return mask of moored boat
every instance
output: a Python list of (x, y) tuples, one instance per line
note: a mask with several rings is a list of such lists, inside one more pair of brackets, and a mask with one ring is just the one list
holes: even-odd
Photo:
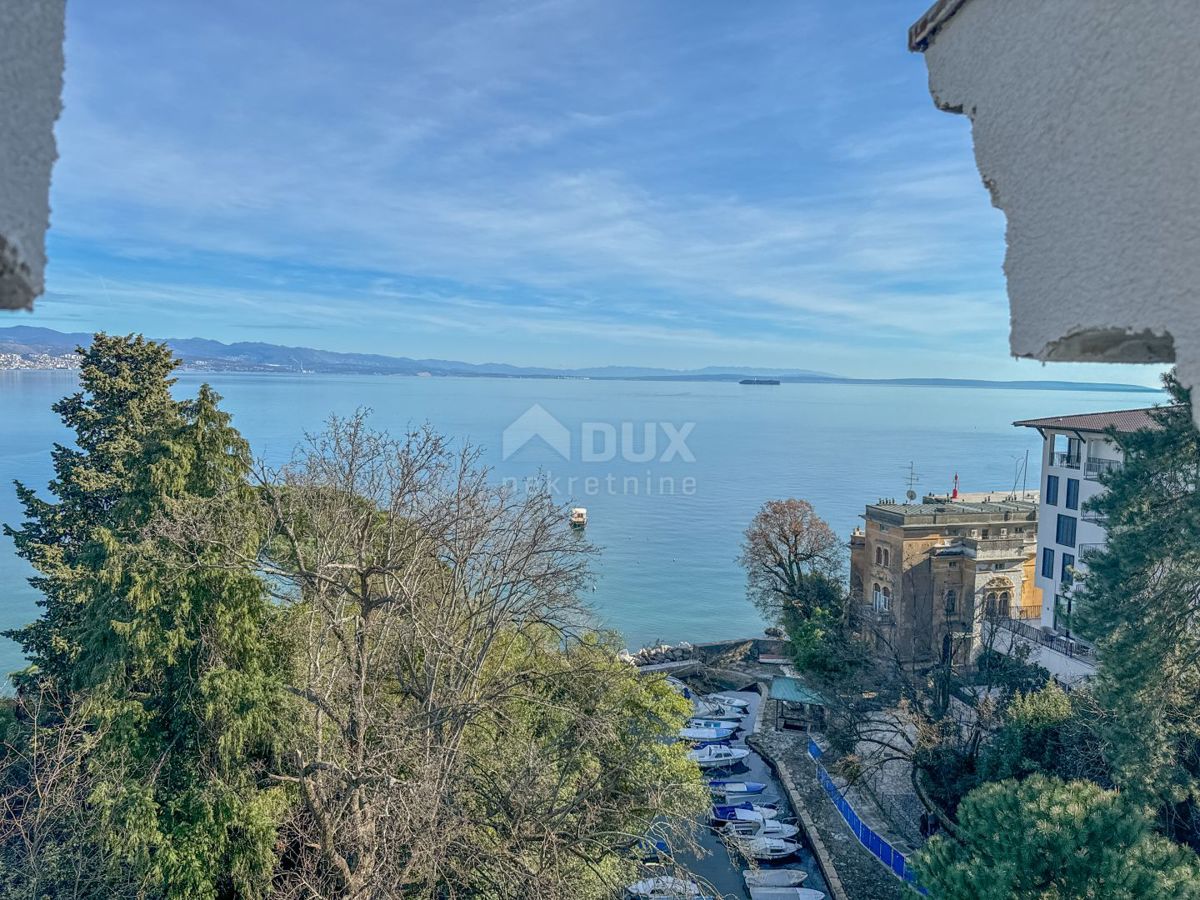
[(584, 528), (587, 524), (588, 518), (587, 509), (582, 507), (571, 508), (569, 519), (570, 524), (572, 528)]
[(749, 700), (736, 696), (725, 694), (710, 694), (704, 698), (706, 701), (726, 707), (735, 707), (741, 710), (747, 710), (750, 704)]
[(723, 824), (731, 819), (737, 818), (739, 811), (754, 812), (766, 818), (774, 818), (778, 816), (778, 810), (773, 804), (757, 804), (748, 801), (736, 804), (713, 805), (710, 812), (710, 821), (714, 826)]
[(699, 885), (686, 879), (670, 876), (660, 876), (629, 884), (625, 890), (626, 897), (632, 900), (685, 900), (702, 897), (702, 893)]
[(748, 749), (716, 745), (712, 745), (699, 749), (689, 751), (687, 755), (703, 769), (728, 767), (737, 764), (751, 753)]
[(736, 729), (729, 727), (722, 728), (714, 727), (684, 727), (678, 733), (680, 738), (687, 741), (699, 741), (716, 742), (723, 741), (731, 737)]
[(738, 781), (718, 779), (709, 781), (709, 789), (715, 794), (722, 796), (741, 796), (761, 794), (767, 787), (766, 783), (750, 781)]
[(822, 892), (817, 890), (793, 886), (767, 886), (763, 887), (747, 886), (752, 900), (824, 900), (826, 895)]
[(798, 836), (799, 830), (797, 826), (779, 822), (778, 820), (757, 817), (753, 819), (735, 819), (726, 823), (721, 830), (727, 837), (736, 838), (767, 838), (790, 839)]
[(732, 840), (733, 845), (747, 858), (764, 861), (783, 859), (795, 855), (801, 847), (797, 842), (785, 839), (766, 837), (755, 837), (749, 838), (737, 837)]
[(697, 699), (693, 703), (693, 715), (698, 718), (719, 719), (733, 721), (740, 721), (744, 718), (745, 712), (734, 707), (729, 707)]
[(808, 876), (806, 871), (795, 869), (749, 869), (743, 871), (743, 877), (747, 887), (793, 887), (801, 885)]
[(693, 728), (730, 729), (737, 730), (741, 726), (726, 720), (697, 718), (693, 718), (686, 723), (686, 727)]

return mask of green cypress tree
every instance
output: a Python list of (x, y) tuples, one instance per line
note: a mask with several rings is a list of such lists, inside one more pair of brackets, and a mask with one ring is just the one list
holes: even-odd
[[(44, 618), (20, 634), (41, 672), (72, 691), (74, 701), (103, 735), (86, 761), (93, 783), (89, 802), (101, 823), (107, 854), (134, 870), (146, 895), (171, 897), (261, 896), (266, 893), (275, 861), (276, 826), (286, 801), (280, 790), (260, 787), (282, 722), (282, 653), (274, 638), (273, 610), (263, 585), (249, 564), (256, 551), (255, 506), (248, 485), (249, 449), (206, 385), (194, 401), (172, 401), (168, 374), (175, 363), (164, 346), (141, 340), (100, 337), (85, 355), (84, 392), (60, 404), (66, 418), (88, 424), (78, 452), (56, 449), (58, 505), (27, 502), (22, 551), (42, 571), (36, 582), (46, 595)], [(217, 556), (215, 536), (169, 522), (195, 523), (210, 504), (221, 504), (222, 521), (239, 521), (234, 536), (244, 553)], [(94, 476), (77, 492), (59, 492), (58, 486), (82, 483), (81, 472)], [(86, 548), (76, 552), (71, 535), (81, 535)]]

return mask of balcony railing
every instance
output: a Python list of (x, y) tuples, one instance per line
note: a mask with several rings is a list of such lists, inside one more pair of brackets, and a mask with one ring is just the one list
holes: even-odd
[(1082, 520), (1085, 522), (1105, 526), (1107, 520), (1105, 514), (1095, 511), (1084, 510), (1082, 514)]
[(1091, 480), (1097, 480), (1103, 475), (1119, 469), (1122, 465), (1120, 461), (1116, 460), (1101, 458), (1089, 458), (1085, 468), (1085, 477)]
[(1055, 452), (1052, 457), (1052, 463), (1057, 466), (1065, 468), (1078, 469), (1081, 467), (1081, 457), (1077, 454), (1073, 454), (1066, 452)]
[(1087, 552), (1097, 552), (1103, 550), (1106, 545), (1102, 543), (1080, 543), (1077, 548), (1079, 556), (1081, 560)]
[(1071, 658), (1082, 658), (1090, 661), (1094, 659), (1094, 649), (1081, 640), (1031, 625), (1027, 622), (1013, 619), (998, 618), (994, 620), (997, 624), (1027, 640), (1047, 647)]

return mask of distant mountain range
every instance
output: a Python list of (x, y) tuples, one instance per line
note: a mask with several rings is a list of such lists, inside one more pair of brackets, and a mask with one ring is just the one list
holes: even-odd
[[(1017, 381), (941, 378), (852, 378), (814, 370), (715, 366), (686, 370), (646, 367), (612, 366), (570, 369), (516, 366), (502, 363), (477, 364), (443, 359), (416, 359), (375, 354), (345, 353), (256, 342), (225, 343), (201, 338), (165, 338), (186, 369), (203, 371), (428, 376), (459, 376), (527, 378), (576, 378), (669, 381), (737, 381), (746, 377), (767, 377), (790, 383), (821, 383), (1096, 391), (1123, 391), (1156, 394), (1158, 389), (1126, 384), (1028, 380)], [(42, 327), (14, 326), (0, 329), (0, 354), (12, 354), (26, 359), (61, 356), (91, 342), (91, 333), (65, 333)]]

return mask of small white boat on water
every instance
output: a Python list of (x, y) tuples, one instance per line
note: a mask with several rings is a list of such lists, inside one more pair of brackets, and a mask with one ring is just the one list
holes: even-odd
[(732, 707), (728, 707), (696, 699), (693, 703), (693, 710), (694, 716), (700, 718), (717, 719), (740, 722), (744, 717), (744, 711)]
[(714, 826), (724, 824), (732, 819), (736, 819), (740, 812), (756, 812), (765, 819), (772, 819), (777, 817), (780, 811), (772, 804), (755, 804), (748, 801), (736, 804), (728, 805), (714, 805), (710, 812), (710, 821)]
[(817, 890), (793, 886), (776, 886), (758, 887), (750, 886), (748, 889), (752, 900), (824, 900), (826, 895), (822, 892)]
[(718, 694), (711, 694), (704, 698), (706, 701), (727, 707), (734, 707), (744, 711), (748, 709), (750, 701), (746, 699), (732, 695)]
[(684, 682), (677, 678), (667, 675), (665, 679), (668, 685), (686, 699), (691, 699), (693, 695), (689, 687)]
[(733, 735), (735, 729), (731, 727), (685, 727), (679, 731), (679, 738), (688, 741), (724, 741)]
[(696, 762), (701, 769), (720, 768), (735, 765), (749, 755), (750, 751), (744, 748), (714, 745), (687, 752), (688, 758)]
[(628, 885), (625, 890), (626, 897), (632, 900), (689, 900), (689, 898), (698, 898), (702, 896), (701, 889), (695, 882), (671, 876), (661, 876), (647, 879)]
[(746, 887), (793, 887), (801, 885), (808, 876), (807, 872), (796, 869), (749, 869), (742, 872)]
[(735, 723), (725, 720), (713, 719), (693, 718), (686, 723), (686, 727), (691, 728), (698, 728), (721, 729), (737, 730), (739, 726)]
[(721, 829), (722, 833), (731, 838), (752, 838), (767, 837), (787, 840), (796, 837), (800, 831), (797, 826), (779, 822), (779, 820), (758, 818), (754, 819), (737, 819), (728, 821)]
[(580, 529), (585, 527), (588, 520), (587, 509), (582, 507), (571, 508), (569, 519), (571, 527)]
[(799, 851), (800, 845), (795, 841), (778, 838), (765, 837), (743, 838), (733, 838), (732, 844), (747, 858), (763, 861), (782, 859), (792, 856)]
[(728, 797), (739, 797), (763, 793), (767, 787), (766, 783), (750, 781), (736, 781), (719, 779), (709, 781), (710, 791), (716, 795)]

